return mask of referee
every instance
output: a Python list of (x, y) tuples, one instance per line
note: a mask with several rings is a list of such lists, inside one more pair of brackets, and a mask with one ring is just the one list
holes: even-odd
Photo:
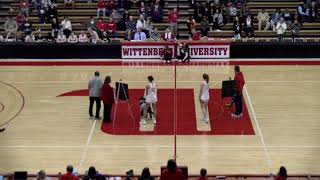
[(89, 107), (89, 112), (90, 118), (93, 118), (93, 107), (95, 101), (96, 103), (96, 110), (95, 119), (100, 119), (99, 114), (100, 114), (101, 102), (100, 98), (102, 85), (103, 85), (103, 81), (101, 80), (99, 76), (99, 72), (97, 70), (94, 74), (94, 77), (91, 79), (90, 80), (88, 84), (89, 94), (89, 98), (90, 102)]

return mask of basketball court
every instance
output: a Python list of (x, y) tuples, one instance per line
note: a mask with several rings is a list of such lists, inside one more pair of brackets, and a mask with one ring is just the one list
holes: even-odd
[[(6, 126), (6, 131), (0, 134), (0, 172), (10, 172), (18, 170), (25, 170), (34, 174), (40, 169), (45, 169), (48, 174), (64, 172), (66, 165), (71, 164), (82, 174), (93, 164), (100, 172), (108, 174), (123, 174), (131, 168), (138, 175), (144, 167), (148, 166), (153, 174), (160, 174), (160, 166), (165, 165), (168, 159), (176, 157), (178, 165), (188, 165), (190, 174), (198, 174), (201, 168), (207, 168), (209, 174), (261, 174), (276, 173), (280, 165), (285, 165), (289, 174), (320, 174), (320, 122), (320, 99), (319, 95), (320, 83), (320, 66), (302, 65), (242, 65), (241, 70), (245, 76), (244, 100), (245, 104), (244, 117), (239, 119), (230, 118), (230, 114), (234, 110), (226, 106), (228, 99), (221, 99), (221, 81), (234, 77), (233, 65), (219, 64), (200, 64), (188, 65), (138, 64), (130, 63), (107, 65), (62, 64), (55, 66), (34, 63), (27, 65), (0, 66), (0, 124)], [(126, 103), (119, 103), (115, 120), (111, 123), (103, 124), (101, 120), (89, 119), (88, 111), (89, 99), (86, 91), (88, 82), (96, 70), (100, 71), (101, 77), (112, 75), (112, 85), (120, 79), (129, 85), (129, 105), (134, 115), (131, 119)], [(159, 90), (158, 118), (155, 126), (149, 120), (146, 126), (139, 126), (138, 100), (143, 94), (148, 75), (153, 75)], [(211, 99), (209, 105), (210, 120), (208, 124), (203, 122), (198, 96), (200, 83), (203, 73), (208, 73), (210, 77)]]

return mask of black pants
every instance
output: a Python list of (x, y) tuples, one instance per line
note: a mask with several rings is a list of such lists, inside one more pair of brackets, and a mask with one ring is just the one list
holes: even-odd
[(278, 42), (283, 42), (284, 36), (284, 34), (278, 34)]
[(238, 94), (234, 97), (234, 101), (236, 110), (235, 115), (240, 115), (242, 112), (242, 95), (238, 95)]
[(92, 118), (93, 114), (93, 107), (95, 101), (96, 103), (96, 113), (95, 118), (99, 118), (100, 111), (101, 107), (101, 102), (100, 97), (89, 97), (90, 102), (89, 109), (89, 114)]
[(108, 104), (109, 103), (104, 103), (104, 116), (103, 121), (106, 122), (111, 122), (111, 116), (110, 118), (111, 115), (112, 105)]

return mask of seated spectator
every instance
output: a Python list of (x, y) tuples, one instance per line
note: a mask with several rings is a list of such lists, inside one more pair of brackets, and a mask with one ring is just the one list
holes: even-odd
[(75, 2), (73, 1), (75, 0), (64, 0), (64, 7), (67, 8), (69, 7), (70, 8), (74, 9)]
[(106, 15), (109, 16), (110, 16), (113, 11), (114, 11), (116, 7), (116, 2), (115, 4), (114, 0), (108, 0), (106, 3)]
[(139, 176), (138, 180), (154, 180), (154, 179), (153, 175), (152, 177), (150, 171), (148, 167), (145, 167), (142, 172), (140, 178)]
[(258, 18), (258, 30), (261, 31), (262, 27), (263, 26), (264, 26), (264, 30), (266, 30), (270, 28), (270, 24), (269, 20), (270, 18), (268, 12), (265, 11), (265, 9), (262, 9), (262, 11), (258, 13), (257, 20)]
[(70, 20), (69, 20), (67, 16), (65, 16), (63, 21), (61, 23), (61, 28), (63, 32), (67, 38), (69, 37), (72, 31), (72, 24)]
[(13, 18), (9, 17), (7, 17), (7, 19), (4, 24), (4, 30), (6, 33), (11, 32), (16, 33), (18, 29), (18, 24)]
[(20, 3), (20, 12), (21, 12), (27, 17), (29, 17), (29, 8), (30, 10), (29, 5), (29, 1), (27, 0), (21, 0)]
[[(100, 38), (102, 37), (102, 33), (106, 30), (106, 22), (102, 20), (104, 19), (100, 18), (99, 18), (97, 23), (96, 24), (96, 29), (98, 34)], [(94, 30), (93, 28), (92, 30)]]
[(163, 20), (163, 12), (162, 8), (159, 4), (155, 4), (152, 8), (151, 17), (153, 22), (157, 23), (161, 23)]
[(203, 13), (205, 8), (203, 3), (202, 5), (200, 2), (197, 2), (196, 7), (194, 9), (194, 17), (197, 23), (200, 22), (201, 22), (201, 21), (203, 17)]
[(190, 38), (194, 41), (200, 40), (200, 34), (195, 30), (197, 29), (192, 29), (191, 31), (192, 33), (192, 37)]
[(52, 4), (51, 5), (48, 9), (47, 14), (47, 22), (48, 22), (50, 23), (54, 17), (55, 18), (57, 19), (58, 17), (58, 12), (56, 6), (57, 5)]
[(177, 10), (177, 8), (174, 8), (169, 14), (168, 18), (169, 22), (169, 26), (171, 31), (174, 35), (175, 36), (179, 35), (178, 34), (178, 26), (179, 14)]
[(148, 38), (149, 36), (150, 38), (150, 34), (153, 29), (153, 23), (151, 19), (151, 17), (147, 17), (147, 20), (145, 22), (145, 32)]
[(32, 32), (25, 37), (25, 42), (35, 42), (35, 37)]
[(232, 3), (228, 10), (229, 10), (229, 22), (232, 22), (234, 19), (235, 16), (236, 18), (237, 14), (237, 9), (234, 3)]
[(146, 34), (141, 30), (143, 29), (139, 28), (138, 29), (134, 36), (134, 40), (137, 41), (145, 41), (146, 39)]
[(145, 29), (145, 20), (143, 15), (140, 15), (140, 16), (136, 23), (136, 29), (142, 28), (140, 29), (143, 30)]
[(11, 32), (8, 32), (6, 37), (5, 42), (16, 42), (17, 41), (17, 37), (16, 37), (15, 33)]
[(73, 166), (69, 165), (68, 167), (67, 165), (67, 173), (62, 175), (60, 178), (60, 180), (79, 180), (79, 177), (75, 176), (73, 173)]
[(290, 27), (292, 35), (292, 41), (295, 42), (295, 39), (299, 37), (299, 35), (301, 28), (301, 24), (297, 21), (299, 20), (295, 20), (291, 25)]
[(100, 41), (104, 43), (108, 43), (111, 42), (110, 36), (108, 35), (106, 31), (105, 30), (102, 34), (102, 38), (101, 36)]
[(37, 174), (36, 178), (34, 179), (37, 180), (49, 180), (52, 178), (48, 177), (47, 176), (44, 170), (40, 170)]
[(31, 2), (35, 10), (38, 10), (41, 5), (41, 0), (31, 0)]
[(42, 4), (38, 9), (38, 15), (40, 22), (40, 23), (45, 24), (46, 10), (44, 6)]
[(189, 16), (188, 20), (187, 21), (187, 25), (190, 37), (191, 35), (191, 30), (195, 28), (196, 23), (195, 18), (194, 20), (192, 16)]
[(32, 24), (30, 20), (28, 19), (30, 18), (26, 18), (26, 19), (22, 26), (22, 31), (27, 35), (29, 35), (32, 31)]
[(163, 36), (163, 40), (168, 41), (174, 41), (175, 39), (174, 35), (172, 33), (169, 28), (169, 26), (165, 31)]
[(207, 177), (207, 170), (204, 168), (203, 167), (200, 171), (200, 177), (196, 180), (208, 180)]
[(277, 9), (276, 11), (272, 16), (270, 21), (271, 25), (270, 23), (272, 29), (273, 29), (274, 32), (275, 30), (275, 28), (277, 24), (283, 16), (283, 15), (280, 10), (281, 9)]
[(292, 17), (290, 13), (288, 8), (287, 7), (283, 14), (283, 17), (287, 25), (290, 26), (292, 22)]
[(233, 29), (235, 34), (234, 38), (237, 39), (241, 39), (241, 36), (242, 26), (238, 16), (236, 16), (233, 24)]
[[(167, 168), (161, 172), (160, 180), (183, 180), (185, 179), (183, 175), (181, 170), (177, 168), (177, 165), (174, 159), (170, 159), (167, 164)], [(184, 55), (184, 52), (183, 53)], [(180, 54), (181, 56), (181, 53)]]
[(56, 38), (58, 34), (60, 31), (60, 25), (57, 20), (58, 19), (54, 18), (52, 20), (51, 27), (51, 31), (52, 37)]
[(95, 44), (100, 40), (99, 37), (98, 33), (95, 31), (90, 29), (89, 31), (90, 35), (90, 42), (94, 44)]
[(313, 1), (309, 4), (308, 8), (309, 12), (309, 20), (310, 22), (314, 22), (317, 18), (319, 14), (318, 7), (319, 6), (317, 6), (315, 1)]
[(98, 173), (98, 171), (94, 168), (96, 167), (93, 166), (89, 167), (88, 172), (87, 170), (84, 176), (83, 180), (106, 180), (106, 177)]
[(277, 22), (276, 29), (278, 37), (278, 42), (283, 42), (284, 34), (287, 29), (287, 26), (285, 22), (283, 16), (278, 23)]
[(170, 63), (173, 58), (173, 53), (171, 49), (170, 49), (168, 45), (165, 45), (163, 52), (162, 61), (163, 59), (165, 63)]
[(85, 43), (89, 41), (89, 40), (86, 33), (84, 33), (83, 29), (80, 34), (78, 39), (80, 43)]
[(214, 15), (213, 16), (213, 30), (221, 31), (221, 27), (222, 28), (224, 24), (223, 23), (223, 16), (219, 9), (216, 9), (216, 11)]
[(75, 34), (73, 31), (69, 37), (68, 36), (67, 42), (70, 43), (77, 43), (78, 42), (78, 38), (76, 34)]
[(254, 35), (254, 29), (253, 20), (251, 14), (250, 14), (248, 15), (247, 15), (245, 20), (244, 23), (244, 30), (246, 34), (246, 37), (249, 38), (253, 37)]
[(302, 4), (298, 6), (298, 8), (299, 18), (303, 21), (301, 22), (305, 22), (308, 18), (309, 14), (307, 11), (307, 4)]
[(287, 178), (287, 171), (285, 167), (283, 166), (281, 166), (277, 175), (274, 179), (275, 180), (286, 180)]
[(86, 21), (86, 29), (89, 30), (89, 29), (96, 30), (96, 22), (94, 18), (93, 17), (92, 15), (88, 21), (87, 23)]
[(2, 35), (0, 33), (0, 42), (4, 42), (4, 39)]
[[(41, 31), (38, 31), (38, 36), (36, 38), (36, 42), (44, 42), (48, 40), (44, 37), (42, 35)], [(49, 34), (50, 34), (50, 33), (49, 32)]]
[(123, 18), (122, 14), (120, 14), (118, 10), (114, 10), (114, 12), (113, 10), (110, 16), (114, 21), (116, 23), (117, 27), (121, 26), (122, 20), (123, 22)]
[(67, 42), (67, 39), (63, 32), (60, 31), (56, 39), (56, 42), (59, 43), (63, 43)]
[(53, 4), (51, 0), (41, 0), (40, 3), (41, 3), (40, 6), (43, 5), (45, 9), (47, 9)]
[(23, 23), (24, 23), (26, 18), (24, 14), (21, 12), (20, 11), (16, 17), (16, 21), (19, 27), (19, 29), (22, 29)]
[(97, 18), (101, 17), (100, 16), (101, 11), (103, 13), (103, 17), (107, 16), (106, 15), (106, 4), (105, 0), (99, 0), (97, 7)]
[(160, 41), (161, 40), (161, 36), (160, 33), (159, 33), (157, 28), (153, 28), (155, 29), (150, 32), (150, 36), (151, 40), (156, 41)]
[(129, 16), (129, 19), (126, 23), (126, 32), (125, 34), (126, 40), (131, 40), (133, 37), (133, 35), (136, 29), (136, 23), (133, 18), (133, 16)]
[(117, 27), (116, 24), (110, 16), (108, 23), (107, 21), (106, 26), (106, 31), (109, 37), (117, 38), (117, 30), (116, 32)]
[(147, 17), (147, 9), (148, 9), (145, 5), (144, 1), (141, 1), (140, 3), (139, 12), (139, 16), (142, 15), (143, 15), (146, 20)]
[(250, 8), (246, 3), (242, 8), (242, 16), (245, 17), (249, 14), (251, 14), (251, 12)]
[(202, 36), (205, 36), (206, 37), (208, 33), (209, 30), (210, 32), (210, 25), (208, 20), (206, 15), (205, 17), (204, 15), (203, 19), (200, 24), (201, 28), (201, 32)]

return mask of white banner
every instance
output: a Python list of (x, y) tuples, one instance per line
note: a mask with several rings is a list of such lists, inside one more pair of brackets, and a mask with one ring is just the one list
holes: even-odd
[[(164, 47), (164, 45), (139, 45), (139, 43), (135, 44), (137, 45), (122, 45), (122, 58), (127, 59), (160, 59), (161, 56), (162, 58)], [(168, 45), (170, 49), (174, 52), (174, 45)]]
[[(189, 47), (189, 51), (191, 56), (191, 60), (192, 58), (203, 59), (212, 59), (229, 58), (230, 56), (230, 45), (220, 45), (222, 44), (214, 45), (210, 44), (206, 45), (196, 45), (190, 44)], [(180, 52), (179, 48), (177, 54), (179, 54), (179, 50)]]

